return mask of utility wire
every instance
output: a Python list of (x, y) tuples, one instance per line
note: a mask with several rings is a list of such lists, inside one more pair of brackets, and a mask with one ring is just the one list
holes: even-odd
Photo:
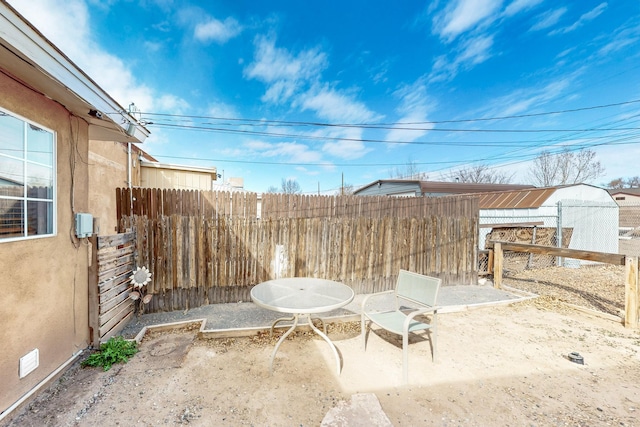
[(330, 127), (364, 128), (398, 130), (408, 130), (425, 131), (434, 130), (431, 128), (414, 128), (416, 127), (403, 128), (397, 126), (410, 125), (431, 125), (449, 123), (457, 123), (480, 122), (535, 117), (550, 115), (571, 113), (626, 105), (640, 103), (640, 99), (623, 102), (554, 111), (516, 115), (501, 116), (485, 118), (479, 118), (448, 120), (411, 122), (381, 123), (333, 123), (306, 121), (271, 120), (261, 119), (246, 119), (226, 117), (172, 114), (164, 113), (144, 112), (140, 113), (147, 116), (198, 119), (224, 120), (236, 123), (240, 122), (246, 125), (276, 125)]

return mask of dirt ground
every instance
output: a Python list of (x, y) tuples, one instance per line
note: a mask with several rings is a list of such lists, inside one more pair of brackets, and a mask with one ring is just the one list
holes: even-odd
[(548, 296), (560, 301), (624, 318), (625, 294), (625, 267), (607, 264), (584, 266), (580, 269), (564, 267), (550, 267), (507, 272), (504, 278), (504, 283), (517, 289), (527, 291), (539, 295)]
[[(277, 354), (272, 377), (269, 372), (269, 359), (275, 340), (265, 335), (249, 338), (196, 340), (196, 330), (184, 330), (147, 335), (140, 346), (140, 352), (124, 365), (115, 365), (110, 371), (74, 366), (54, 385), (16, 415), (8, 426), (55, 426), (178, 425), (319, 426), (329, 410), (357, 393), (374, 393), (394, 426), (640, 426), (640, 333), (613, 322), (554, 304), (552, 311), (544, 299), (509, 305), (439, 315), (438, 364), (431, 361), (429, 340), (420, 335), (411, 339), (409, 358), (409, 385), (401, 385), (401, 343), (396, 337), (375, 330), (369, 334), (367, 352), (362, 350), (358, 323), (330, 325), (329, 334), (341, 353), (343, 368), (339, 377), (335, 371), (335, 361), (327, 344), (317, 336), (301, 332), (285, 341)], [(584, 359), (583, 365), (572, 362), (566, 356), (577, 351)], [(357, 425), (369, 426), (368, 419)]]

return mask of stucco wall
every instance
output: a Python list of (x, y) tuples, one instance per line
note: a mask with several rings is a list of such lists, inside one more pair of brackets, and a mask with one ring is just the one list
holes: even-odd
[(611, 194), (611, 195), (619, 206), (636, 206), (640, 205), (640, 196), (636, 195), (621, 193)]
[[(91, 190), (89, 197), (89, 211), (95, 218), (99, 218), (99, 235), (111, 235), (117, 233), (116, 188), (124, 188), (128, 186), (128, 172), (127, 167), (128, 161), (127, 144), (115, 142), (90, 140), (89, 145), (89, 186)], [(140, 186), (140, 164), (136, 148), (132, 144), (131, 165), (131, 180), (133, 186)]]
[[(86, 212), (88, 208), (88, 130), (86, 122), (70, 116), (64, 107), (18, 83), (0, 72), (0, 106), (16, 114), (55, 131), (57, 151), (57, 236), (10, 242), (0, 242), (0, 317), (2, 324), (0, 335), (0, 411), (4, 411), (50, 374), (88, 345), (88, 246), (82, 241), (75, 240), (71, 237), (74, 226), (72, 207), (78, 212)], [(37, 348), (40, 355), (38, 368), (24, 378), (19, 379), (19, 358)], [(72, 163), (75, 167), (72, 181)]]

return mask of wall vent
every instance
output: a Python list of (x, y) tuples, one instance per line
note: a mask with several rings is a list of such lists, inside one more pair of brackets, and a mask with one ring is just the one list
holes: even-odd
[(39, 365), (39, 349), (35, 349), (28, 353), (24, 356), (20, 358), (19, 367), (19, 377), (23, 378), (30, 373), (36, 369)]

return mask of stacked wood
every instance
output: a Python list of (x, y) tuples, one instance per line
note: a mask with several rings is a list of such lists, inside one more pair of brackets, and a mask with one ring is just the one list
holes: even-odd
[[(485, 249), (492, 249), (492, 241), (497, 241), (517, 243), (525, 243), (553, 247), (557, 247), (557, 228), (553, 227), (510, 227), (506, 226), (492, 228), (491, 232), (486, 235), (485, 242)], [(508, 270), (521, 270), (529, 268), (539, 268), (552, 266), (556, 264), (557, 257), (551, 255), (519, 253), (510, 253), (505, 257), (504, 264), (504, 268)], [(568, 248), (573, 232), (573, 228), (562, 228), (562, 248)]]

